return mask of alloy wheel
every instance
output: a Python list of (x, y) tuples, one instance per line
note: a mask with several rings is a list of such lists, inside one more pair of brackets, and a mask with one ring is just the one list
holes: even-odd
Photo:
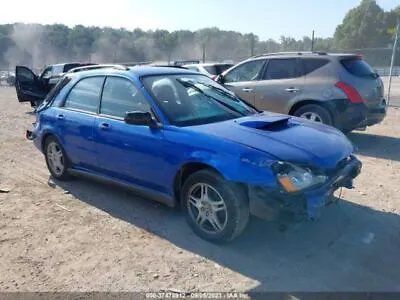
[(313, 112), (306, 112), (302, 114), (301, 113), (300, 117), (311, 121), (319, 123), (323, 123), (322, 119), (317, 113)]
[(51, 170), (55, 175), (60, 176), (64, 173), (65, 164), (63, 152), (61, 148), (58, 144), (57, 142), (53, 141), (48, 144), (47, 149), (47, 156), (49, 165), (51, 169)]
[(192, 186), (188, 194), (188, 209), (190, 217), (192, 218), (200, 229), (208, 233), (217, 234), (223, 231), (227, 225), (228, 217), (228, 211), (224, 199), (216, 189), (210, 185), (205, 183), (198, 183)]

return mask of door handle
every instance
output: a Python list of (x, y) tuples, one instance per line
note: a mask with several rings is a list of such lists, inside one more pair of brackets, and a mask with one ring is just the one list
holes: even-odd
[(251, 88), (243, 88), (242, 91), (245, 92), (251, 92), (254, 90)]
[(65, 117), (63, 114), (58, 114), (57, 116), (57, 120), (58, 119), (62, 120), (66, 118)]
[(290, 92), (296, 92), (300, 91), (300, 89), (292, 87), (288, 87), (290, 88), (286, 88), (285, 91)]
[(110, 124), (106, 123), (101, 123), (99, 127), (101, 128), (99, 129), (105, 130), (109, 129), (111, 127)]

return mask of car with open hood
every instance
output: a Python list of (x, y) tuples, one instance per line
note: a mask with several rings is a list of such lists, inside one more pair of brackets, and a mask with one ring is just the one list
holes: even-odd
[(344, 134), (332, 127), (296, 117), (259, 110), (244, 102), (233, 93), (203, 74), (180, 68), (142, 66), (130, 67), (114, 67), (106, 68), (65, 75), (37, 109), (37, 119), (33, 128), (27, 131), (27, 136), (44, 155), (50, 174), (57, 180), (66, 180), (72, 175), (84, 175), (129, 188), (170, 206), (180, 205), (186, 214), (189, 225), (201, 237), (212, 242), (228, 242), (240, 235), (245, 228), (251, 214), (268, 220), (287, 213), (306, 218), (318, 218), (326, 205), (333, 200), (333, 193), (340, 187), (352, 188), (354, 179), (360, 173), (361, 163), (354, 154), (354, 147)]

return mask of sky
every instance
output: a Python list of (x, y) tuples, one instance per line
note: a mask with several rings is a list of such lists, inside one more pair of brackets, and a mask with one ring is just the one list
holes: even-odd
[[(221, 29), (237, 31), (244, 33), (254, 32), (262, 41), (271, 38), (278, 40), (281, 35), (299, 38), (310, 35), (313, 29), (316, 37), (328, 37), (333, 35), (337, 25), (341, 23), (347, 11), (359, 4), (361, 0), (244, 0), (117, 0), (105, 1), (79, 0), (56, 1), (52, 0), (20, 0), (16, 1), (7, 1), (7, 5), (2, 5), (0, 19), (1, 24), (19, 22), (49, 24), (60, 23), (72, 26), (79, 24), (87, 26), (94, 26), (133, 29), (139, 27), (145, 30), (152, 29), (166, 29), (170, 31), (182, 29), (195, 30), (202, 28), (215, 26)], [(398, 0), (378, 0), (377, 2), (383, 9), (389, 10), (400, 4)]]

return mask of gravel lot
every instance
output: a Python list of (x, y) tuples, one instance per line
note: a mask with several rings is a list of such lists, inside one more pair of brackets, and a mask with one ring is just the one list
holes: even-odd
[(80, 178), (67, 183), (48, 184), (49, 176), (43, 157), (23, 135), (34, 119), (29, 105), (17, 103), (14, 88), (0, 87), (0, 166), (0, 239), (0, 291), (155, 291), (171, 289), (193, 291), (400, 291), (400, 184), (400, 109), (391, 108), (385, 122), (364, 132), (354, 132), (348, 136), (359, 148), (359, 155), (364, 165), (362, 173), (355, 183), (355, 190), (343, 190), (341, 203), (328, 207), (320, 221), (306, 223), (274, 223), (253, 219), (242, 237), (232, 244), (216, 246), (203, 241), (193, 234), (186, 224), (182, 214), (174, 210), (141, 198), (129, 192)]

